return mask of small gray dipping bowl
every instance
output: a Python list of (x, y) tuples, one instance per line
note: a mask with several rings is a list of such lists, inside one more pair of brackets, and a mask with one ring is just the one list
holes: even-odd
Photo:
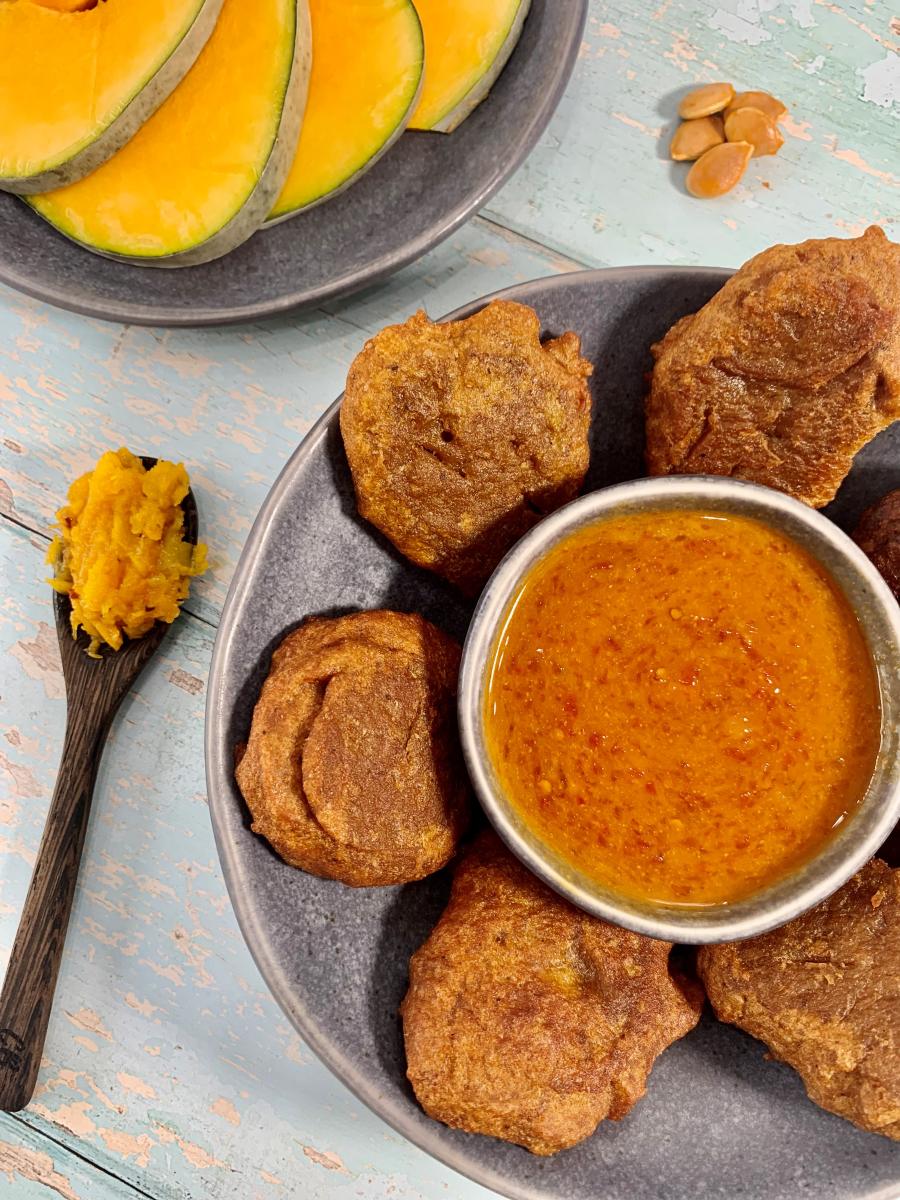
[[(541, 521), (512, 548), (493, 574), (479, 600), (465, 644), (459, 694), (460, 731), (468, 770), (486, 813), (507, 845), (535, 874), (574, 903), (593, 914), (643, 934), (675, 942), (710, 943), (754, 936), (791, 920), (830, 895), (874, 855), (900, 818), (900, 608), (875, 566), (845, 533), (814, 509), (770, 489), (730, 479), (710, 477), (643, 479), (598, 491), (573, 502)], [(876, 670), (881, 700), (881, 741), (873, 776), (857, 810), (826, 843), (820, 852), (796, 871), (744, 899), (725, 905), (695, 908), (639, 902), (594, 881), (546, 845), (511, 804), (498, 779), (486, 745), (483, 718), (490, 665), (510, 605), (526, 576), (550, 551), (575, 532), (614, 516), (687, 509), (723, 512), (753, 518), (785, 534), (809, 552), (835, 579), (856, 615)]]

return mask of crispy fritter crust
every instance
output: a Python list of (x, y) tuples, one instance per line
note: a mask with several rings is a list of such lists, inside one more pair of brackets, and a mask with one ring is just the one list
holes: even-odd
[(467, 320), (434, 325), (421, 311), (403, 325), (385, 328), (368, 342), (351, 367), (339, 419), (361, 514), (384, 533), (407, 558), (446, 577), (470, 595), (476, 594), (508, 548), (544, 515), (577, 496), (589, 463), (590, 394), (586, 381), (593, 368), (580, 355), (580, 339), (572, 332), (541, 345), (540, 323), (532, 308), (498, 300)]
[(652, 1064), (661, 1051), (696, 1025), (702, 1004), (700, 989), (669, 970), (670, 945), (634, 934), (582, 913), (538, 881), (503, 846), (495, 834), (485, 832), (458, 866), (448, 906), (430, 937), (410, 961), (410, 988), (401, 1008), (410, 1080), (421, 1104), (431, 1116), (451, 1126), (515, 1142), (540, 1155), (549, 1155), (589, 1137), (601, 1120), (622, 1118), (644, 1092)]
[(647, 403), (646, 456), (649, 474), (702, 473), (739, 477), (782, 490), (816, 508), (831, 501), (861, 447), (900, 416), (900, 246), (890, 242), (879, 227), (872, 227), (860, 238), (815, 240), (769, 248), (746, 263), (700, 311), (679, 321), (653, 349), (655, 364)]
[(458, 749), (454, 705), (461, 650), (454, 641), (419, 616), (375, 610), (334, 619), (311, 619), (284, 639), (273, 655), (272, 664), (255, 709), (248, 744), (236, 770), (236, 778), (253, 817), (253, 830), (263, 835), (286, 862), (314, 874), (361, 887), (416, 881), (442, 867), (451, 857), (468, 818), (468, 788)]
[(855, 541), (874, 563), (891, 589), (896, 599), (900, 602), (900, 488), (888, 494), (865, 511), (853, 535)]
[(900, 874), (876, 858), (835, 894), (805, 915), (771, 933), (745, 941), (701, 948), (697, 957), (700, 974), (717, 1015), (765, 1042), (774, 1055), (799, 1071), (812, 1101), (866, 1129), (900, 1141)]

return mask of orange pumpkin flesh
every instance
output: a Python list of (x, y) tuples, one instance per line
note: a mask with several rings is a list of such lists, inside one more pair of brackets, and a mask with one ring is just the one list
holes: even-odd
[(515, 44), (528, 8), (529, 3), (517, 0), (414, 0), (425, 32), (426, 63), (424, 84), (418, 106), (410, 123), (410, 128), (450, 132), (484, 98)]
[(348, 184), (390, 145), (395, 135), (403, 130), (421, 80), (424, 51), (421, 28), (411, 0), (309, 0), (313, 34), (313, 63), (308, 101), (297, 151), (287, 180), (270, 216), (275, 221), (321, 200)]
[[(117, 154), (85, 179), (63, 188), (30, 198), (35, 209), (63, 233), (100, 252), (142, 261), (194, 254), (193, 262), (216, 256), (198, 251), (239, 218), (253, 196), (276, 148), (285, 165), (260, 214), (241, 232), (248, 237), (264, 218), (283, 180), (296, 137), (305, 91), (305, 77), (289, 145), (278, 141), (292, 71), (308, 70), (308, 31), (305, 8), (293, 0), (225, 0), (216, 28), (192, 69), (164, 104)], [(295, 37), (300, 19), (305, 39), (295, 54)]]
[[(215, 14), (208, 0), (141, 0), (139, 7), (127, 0), (107, 0), (82, 12), (83, 0), (3, 0), (0, 11), (0, 182), (14, 190), (30, 190), (29, 179), (65, 166), (104, 135), (130, 105), (141, 103), (139, 118), (149, 114), (178, 81), (172, 77), (172, 65), (201, 19), (211, 29)], [(156, 78), (166, 67), (169, 77), (165, 85)], [(185, 58), (182, 74), (194, 59), (195, 50)], [(44, 188), (64, 180), (45, 181)]]

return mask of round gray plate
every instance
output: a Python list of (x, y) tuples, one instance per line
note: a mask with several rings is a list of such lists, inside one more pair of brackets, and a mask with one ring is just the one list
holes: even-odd
[[(764, 1059), (761, 1044), (709, 1018), (661, 1057), (651, 1076), (648, 1094), (621, 1123), (606, 1122), (583, 1145), (549, 1159), (538, 1159), (518, 1147), (448, 1129), (424, 1116), (408, 1087), (397, 1007), (406, 989), (409, 955), (425, 940), (447, 897), (447, 872), (407, 887), (359, 890), (315, 878), (284, 865), (249, 828), (249, 817), (232, 779), (233, 746), (244, 737), (273, 646), (308, 613), (335, 614), (358, 608), (386, 607), (420, 612), (458, 637), (464, 634), (470, 610), (450, 588), (401, 559), (383, 539), (357, 517), (334, 405), (286, 465), (257, 519), (236, 572), (217, 637), (210, 675), (206, 747), (210, 809), (227, 885), (246, 940), (268, 985), (305, 1040), (352, 1090), (396, 1129), (455, 1169), (510, 1197), (547, 1200), (795, 1200), (804, 1195), (820, 1200), (885, 1200), (900, 1195), (900, 1144), (867, 1134), (811, 1105), (792, 1070)], [(649, 347), (678, 317), (695, 310), (720, 287), (728, 272), (687, 268), (634, 268), (555, 276), (501, 293), (534, 305), (550, 335), (576, 329), (595, 368), (592, 462), (587, 489), (642, 475), (644, 373), (650, 365)], [(900, 483), (900, 423), (866, 447), (829, 512), (841, 525), (851, 525), (865, 505)]]
[(343, 296), (381, 279), (414, 260), (450, 234), (489, 199), (529, 154), (555, 111), (574, 66), (586, 18), (587, 0), (533, 0), (520, 42), (487, 100), (451, 135), (408, 131), (372, 169), (346, 192), (304, 214), (257, 234), (231, 254), (208, 264), (175, 271), (138, 267), (101, 258), (65, 239), (16, 197), (0, 194), (0, 280), (39, 299), (92, 316), (153, 325), (203, 325), (253, 319)]

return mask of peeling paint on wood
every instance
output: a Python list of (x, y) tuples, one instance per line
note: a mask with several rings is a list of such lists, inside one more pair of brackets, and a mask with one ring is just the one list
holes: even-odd
[[(623, 265), (640, 262), (737, 265), (770, 244), (846, 233), (874, 222), (900, 238), (900, 46), (896, 7), (885, 0), (841, 0), (840, 4), (809, 0), (712, 0), (660, 0), (654, 5), (633, 1), (620, 5), (593, 3), (576, 73), (556, 116), (535, 153), (487, 207), (490, 218), (588, 265)], [(779, 96), (790, 108), (785, 145), (778, 156), (752, 160), (742, 185), (722, 199), (704, 202), (691, 198), (684, 189), (685, 169), (667, 158), (679, 98), (694, 85), (719, 79), (731, 80), (738, 90), (765, 89)]]
[(14, 1200), (141, 1200), (141, 1194), (117, 1178), (106, 1175), (64, 1147), (50, 1142), (20, 1120), (0, 1115), (0, 1196)]
[(0, 1142), (0, 1176), (5, 1175), (11, 1186), (17, 1178), (26, 1183), (34, 1183), (51, 1192), (55, 1192), (65, 1200), (78, 1200), (68, 1178), (57, 1171), (49, 1154)]

